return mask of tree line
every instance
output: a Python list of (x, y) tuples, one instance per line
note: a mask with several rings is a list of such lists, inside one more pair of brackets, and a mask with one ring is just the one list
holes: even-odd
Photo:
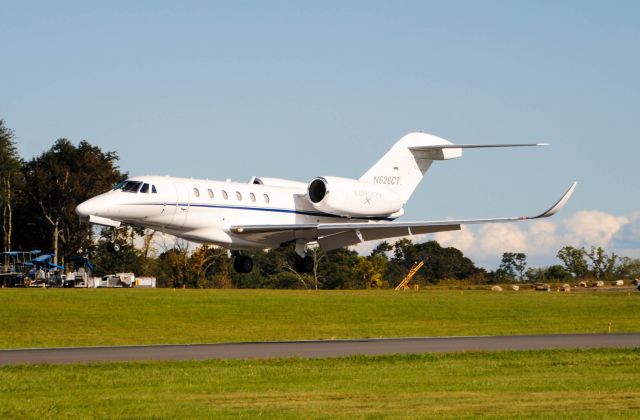
[(457, 248), (443, 247), (435, 241), (415, 243), (408, 239), (379, 243), (368, 256), (358, 255), (354, 250), (342, 249), (326, 252), (311, 250), (316, 262), (312, 274), (300, 274), (295, 269), (295, 253), (293, 247), (248, 252), (257, 265), (250, 274), (237, 274), (233, 269), (232, 260), (225, 249), (203, 245), (191, 250), (187, 242), (181, 241), (158, 247), (159, 233), (137, 228), (118, 229), (115, 240), (120, 246), (120, 252), (111, 253), (107, 246), (113, 239), (111, 230), (91, 228), (88, 223), (80, 221), (74, 211), (77, 204), (103, 192), (128, 176), (117, 167), (118, 155), (114, 152), (106, 152), (84, 140), (77, 145), (64, 138), (56, 140), (50, 149), (27, 161), (22, 159), (17, 152), (14, 133), (0, 119), (0, 203), (2, 214), (2, 233), (1, 242), (3, 251), (40, 249), (46, 252), (56, 249), (60, 264), (69, 264), (77, 256), (89, 257), (95, 265), (94, 276), (118, 272), (133, 272), (137, 275), (157, 277), (159, 286), (174, 287), (305, 288), (315, 289), (382, 288), (395, 287), (419, 260), (425, 263), (412, 280), (416, 284), (435, 284), (443, 282), (500, 283), (519, 281), (566, 281), (585, 278), (604, 279), (640, 277), (640, 260), (606, 253), (605, 249), (564, 247), (556, 254), (561, 264), (540, 268), (527, 267), (526, 254), (504, 252), (499, 269), (489, 271), (477, 266)]

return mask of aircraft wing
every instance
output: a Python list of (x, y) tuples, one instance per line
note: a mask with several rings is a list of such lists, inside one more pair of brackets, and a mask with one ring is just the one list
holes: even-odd
[(544, 218), (554, 215), (567, 203), (576, 187), (578, 182), (574, 182), (561, 198), (550, 208), (544, 212), (535, 216), (526, 216), (499, 218), (432, 221), (398, 222), (325, 223), (262, 225), (237, 225), (231, 226), (231, 232), (251, 240), (257, 240), (283, 243), (299, 239), (316, 240), (324, 250), (329, 250), (360, 243), (366, 241), (447, 231), (460, 230), (462, 225), (471, 224), (499, 223), (520, 221)]

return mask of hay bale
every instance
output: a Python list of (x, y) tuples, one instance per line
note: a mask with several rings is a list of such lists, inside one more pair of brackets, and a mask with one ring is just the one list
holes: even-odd
[(568, 284), (564, 284), (561, 289), (564, 292), (570, 292), (571, 290), (571, 286)]
[(492, 287), (491, 290), (495, 292), (502, 292), (503, 290), (501, 286), (496, 285)]
[(579, 287), (587, 288), (588, 286), (587, 282), (583, 281), (582, 281), (579, 283)]
[(511, 286), (512, 290), (515, 291), (519, 291), (519, 287), (520, 289), (519, 285), (515, 285), (515, 284)]
[(624, 280), (616, 280), (616, 281), (612, 283), (615, 286), (624, 286)]

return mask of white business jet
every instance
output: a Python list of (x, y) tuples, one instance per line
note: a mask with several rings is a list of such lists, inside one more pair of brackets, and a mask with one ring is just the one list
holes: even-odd
[(217, 245), (232, 250), (235, 271), (246, 273), (252, 271), (253, 261), (242, 250), (271, 248), (293, 243), (298, 257), (295, 268), (302, 272), (311, 272), (314, 262), (307, 252), (308, 246), (318, 246), (325, 251), (374, 240), (446, 231), (460, 230), (462, 224), (513, 222), (552, 216), (565, 205), (576, 187), (575, 182), (555, 205), (535, 217), (515, 217), (484, 219), (398, 222), (393, 220), (403, 215), (405, 205), (421, 180), (434, 161), (454, 159), (462, 156), (462, 149), (496, 147), (541, 146), (545, 144), (492, 144), (482, 145), (454, 144), (436, 136), (424, 133), (409, 133), (397, 141), (385, 155), (358, 179), (328, 176), (318, 177), (307, 183), (274, 178), (254, 177), (247, 183), (154, 176), (133, 177), (119, 184), (112, 190), (77, 205), (76, 212), (91, 223), (117, 228), (124, 224), (153, 229), (192, 241)]

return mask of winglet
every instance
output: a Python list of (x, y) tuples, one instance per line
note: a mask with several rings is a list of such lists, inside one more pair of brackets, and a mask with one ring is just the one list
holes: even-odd
[(552, 216), (562, 209), (571, 197), (577, 185), (575, 180), (570, 187), (558, 201), (550, 208), (546, 211), (534, 217), (526, 217), (526, 219), (535, 219), (544, 218)]

